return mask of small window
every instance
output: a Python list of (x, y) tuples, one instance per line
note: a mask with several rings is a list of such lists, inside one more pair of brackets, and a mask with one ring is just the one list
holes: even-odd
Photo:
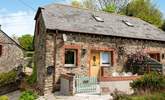
[(76, 50), (65, 50), (65, 67), (75, 67), (76, 65)]
[(92, 15), (95, 20), (99, 22), (104, 22), (104, 20), (98, 16)]
[(2, 45), (0, 45), (0, 57), (2, 54)]
[(101, 59), (100, 57), (101, 61), (101, 66), (111, 66), (112, 65), (111, 60), (111, 52), (101, 52), (101, 57), (100, 55)]
[(162, 59), (165, 59), (165, 54), (163, 52), (162, 57)]
[(131, 27), (133, 27), (135, 26), (131, 23), (127, 21), (123, 20), (122, 21), (122, 22)]

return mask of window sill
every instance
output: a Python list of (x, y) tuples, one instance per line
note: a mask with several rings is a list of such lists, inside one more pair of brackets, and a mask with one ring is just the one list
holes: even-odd
[(64, 65), (64, 67), (69, 68), (75, 68), (77, 66), (75, 65)]
[(102, 67), (111, 67), (113, 65), (99, 65)]

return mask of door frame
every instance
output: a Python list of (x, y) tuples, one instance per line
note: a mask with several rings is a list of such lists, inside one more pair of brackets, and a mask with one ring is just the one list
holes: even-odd
[[(108, 52), (112, 52), (112, 66), (116, 64), (116, 60), (117, 56), (114, 48), (98, 47), (92, 47), (89, 51), (89, 57), (88, 62), (89, 60), (89, 74), (87, 75), (91, 76), (91, 65), (90, 67), (91, 63), (90, 59), (91, 61), (91, 55), (92, 51), (96, 51), (103, 52), (101, 51)], [(99, 75), (98, 79), (100, 80), (102, 76), (101, 75), (101, 65), (100, 68)]]
[[(91, 68), (92, 66), (91, 65), (91, 61), (92, 57), (91, 54), (92, 56), (92, 51), (95, 51), (100, 53), (102, 51), (98, 50), (91, 49), (90, 52), (89, 56), (90, 54), (89, 61), (89, 76), (91, 76)], [(98, 78), (97, 76), (98, 80), (101, 78), (101, 69), (100, 71), (101, 67), (99, 64), (99, 66), (100, 68), (98, 74)], [(99, 53), (99, 55), (100, 55), (100, 54)], [(100, 59), (100, 58), (99, 57), (99, 59)]]

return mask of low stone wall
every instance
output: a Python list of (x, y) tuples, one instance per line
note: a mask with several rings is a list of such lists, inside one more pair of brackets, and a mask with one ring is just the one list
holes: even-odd
[(113, 81), (124, 81), (135, 80), (141, 77), (142, 76), (118, 76), (112, 77), (114, 76), (111, 76), (107, 77), (102, 77), (101, 80), (102, 82)]
[(13, 82), (9, 84), (7, 84), (5, 85), (0, 87), (0, 95), (3, 95), (7, 93), (12, 92), (19, 89), (20, 83), (20, 81), (15, 81), (17, 82)]
[(129, 83), (133, 81), (129, 80), (126, 80), (128, 81), (114, 81), (104, 82), (100, 82), (101, 94), (108, 94), (112, 93), (116, 90), (121, 91), (127, 94), (132, 94), (133, 92), (133, 91), (130, 86), (129, 84), (131, 84)]
[(101, 79), (100, 86), (102, 95), (103, 94), (109, 94), (115, 91), (116, 90), (121, 91), (127, 94), (132, 94), (133, 92), (133, 91), (130, 86), (130, 84), (132, 81), (137, 79), (141, 77), (142, 76), (122, 76), (114, 77), (110, 76), (112, 77), (102, 77)]
[(61, 74), (60, 81), (61, 85), (60, 83), (60, 94), (63, 95), (74, 95), (75, 93), (74, 89), (75, 91), (74, 87), (75, 87), (74, 75), (68, 74)]

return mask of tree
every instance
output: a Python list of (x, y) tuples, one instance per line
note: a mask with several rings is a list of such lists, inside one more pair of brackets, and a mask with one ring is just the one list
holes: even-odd
[(158, 8), (157, 9), (155, 4), (154, 4), (149, 0), (132, 0), (128, 5), (121, 10), (121, 14), (124, 14), (128, 16), (132, 16), (137, 17), (151, 24), (153, 24), (159, 27), (162, 25), (162, 14)]
[[(121, 8), (125, 7), (127, 5), (129, 0), (97, 0), (99, 5), (100, 9), (105, 9), (110, 7), (111, 8), (110, 6), (113, 6), (111, 7), (115, 6), (115, 12), (119, 12)], [(109, 11), (108, 10), (108, 12), (109, 12)]]
[(74, 6), (82, 8), (87, 8), (93, 10), (101, 10), (109, 12), (117, 12), (127, 4), (128, 4), (128, 0), (82, 0), (76, 1), (78, 0), (73, 0), (71, 4), (73, 5), (71, 6)]
[(115, 4), (110, 4), (106, 6), (103, 10), (103, 11), (111, 13), (115, 13), (117, 8)]
[(22, 36), (18, 38), (18, 40), (21, 46), (25, 49), (31, 51), (33, 50), (33, 36), (29, 34), (25, 34), (27, 35), (22, 35)]
[(86, 8), (93, 10), (97, 10), (98, 9), (97, 4), (97, 0), (82, 0), (82, 5), (85, 9)]
[(81, 3), (77, 0), (72, 0), (71, 5), (74, 7), (81, 7)]
[(164, 20), (162, 25), (161, 28), (161, 29), (165, 31), (165, 20)]

